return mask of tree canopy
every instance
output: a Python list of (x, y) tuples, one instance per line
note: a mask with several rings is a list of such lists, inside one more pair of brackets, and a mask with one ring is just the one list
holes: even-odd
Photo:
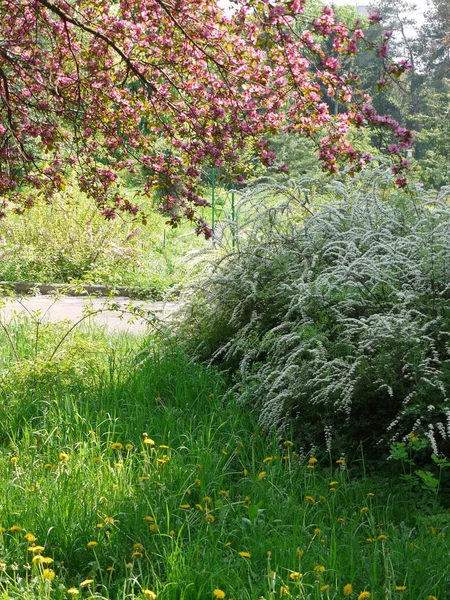
[[(401, 152), (411, 145), (412, 134), (391, 118), (376, 114), (369, 95), (358, 89), (358, 76), (344, 68), (343, 57), (355, 55), (365, 36), (359, 21), (352, 27), (338, 21), (332, 9), (326, 6), (313, 17), (308, 12), (308, 0), (240, 0), (229, 13), (221, 9), (214, 0), (78, 0), (0, 0), (0, 195), (3, 205), (0, 215), (5, 216), (8, 204), (19, 212), (32, 203), (30, 189), (34, 187), (49, 195), (63, 187), (67, 171), (76, 172), (82, 189), (94, 199), (106, 218), (113, 218), (119, 210), (136, 214), (140, 207), (122, 195), (118, 181), (120, 172), (143, 169), (146, 175), (145, 193), (151, 194), (156, 186), (162, 190), (163, 204), (174, 225), (184, 216), (194, 221), (198, 231), (210, 236), (207, 224), (197, 215), (196, 208), (207, 203), (200, 195), (200, 166), (205, 163), (215, 166), (226, 165), (238, 183), (243, 177), (239, 157), (248, 148), (267, 166), (276, 159), (269, 147), (267, 136), (279, 132), (293, 132), (314, 139), (322, 165), (329, 173), (337, 172), (340, 159), (349, 160), (351, 170), (360, 170), (372, 157), (357, 152), (346, 137), (350, 128), (371, 125), (387, 129), (394, 135), (388, 150), (394, 155), (398, 186), (406, 182), (400, 173), (406, 164)], [(409, 68), (408, 62), (387, 62), (387, 72), (396, 77)], [(380, 15), (372, 14), (368, 20), (377, 23)], [(384, 58), (385, 42), (377, 52)], [(331, 109), (330, 97), (339, 110)]]

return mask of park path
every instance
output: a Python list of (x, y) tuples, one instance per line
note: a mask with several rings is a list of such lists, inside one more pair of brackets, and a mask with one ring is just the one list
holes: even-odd
[[(132, 333), (139, 333), (147, 331), (149, 327), (148, 322), (141, 318), (135, 318), (125, 312), (117, 311), (104, 310), (108, 302), (111, 302), (110, 298), (90, 298), (65, 296), (57, 299), (51, 296), (42, 295), (33, 297), (15, 298), (4, 298), (5, 304), (0, 310), (0, 318), (5, 324), (16, 316), (27, 315), (44, 322), (54, 322), (65, 320), (76, 322), (82, 318), (87, 308), (91, 307), (92, 311), (101, 311), (85, 320), (101, 326), (105, 326), (111, 331), (124, 331)], [(152, 302), (132, 300), (124, 297), (115, 297), (112, 302), (125, 311), (131, 305), (145, 311), (153, 311), (160, 319), (165, 319), (177, 308), (177, 303)]]

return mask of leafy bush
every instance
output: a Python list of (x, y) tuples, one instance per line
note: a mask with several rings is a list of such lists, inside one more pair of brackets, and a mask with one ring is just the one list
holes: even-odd
[[(181, 232), (165, 226), (166, 219), (150, 206), (144, 207), (147, 211), (147, 226), (143, 226), (140, 220), (126, 217), (108, 221), (100, 213), (97, 206), (83, 194), (74, 182), (59, 194), (55, 194), (50, 202), (37, 196), (31, 200), (34, 204), (24, 215), (11, 215), (0, 223), (0, 280), (45, 283), (74, 283), (97, 284), (135, 288), (149, 296), (160, 298), (168, 288), (183, 281), (188, 275), (184, 259), (191, 247), (201, 247), (206, 243), (194, 235), (191, 226), (185, 225)], [(131, 189), (123, 192), (131, 194)]]
[(446, 202), (447, 189), (432, 198), (394, 191), (389, 176), (377, 174), (368, 180), (366, 174), (349, 186), (338, 184), (328, 188), (327, 195), (335, 199), (303, 220), (302, 183), (290, 183), (276, 194), (283, 200), (276, 209), (267, 183), (243, 199), (240, 211), (252, 216), (241, 226), (235, 251), (219, 258), (210, 272), (192, 293), (182, 330), (199, 357), (218, 363), (233, 372), (237, 380), (235, 391), (241, 401), (258, 411), (262, 427), (276, 430), (281, 438), (295, 435), (300, 447), (323, 444), (330, 450), (345, 452), (363, 440), (369, 448), (408, 440), (410, 434), (427, 437), (433, 453), (449, 452), (450, 428), (450, 210)]

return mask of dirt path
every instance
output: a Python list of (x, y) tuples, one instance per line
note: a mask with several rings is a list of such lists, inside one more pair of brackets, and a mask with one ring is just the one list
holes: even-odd
[(93, 311), (101, 311), (85, 320), (116, 331), (145, 332), (150, 325), (143, 318), (135, 318), (130, 314), (126, 312), (130, 304), (141, 309), (154, 312), (159, 318), (164, 319), (168, 317), (176, 307), (177, 303), (172, 303), (137, 301), (131, 301), (127, 298), (121, 297), (114, 298), (113, 302), (125, 312), (105, 310), (105, 306), (111, 301), (107, 298), (97, 298), (63, 297), (56, 300), (50, 296), (43, 295), (18, 299), (4, 299), (5, 304), (0, 310), (0, 317), (4, 323), (19, 315), (27, 315), (40, 320), (54, 322), (64, 320), (76, 322), (82, 318), (88, 308)]

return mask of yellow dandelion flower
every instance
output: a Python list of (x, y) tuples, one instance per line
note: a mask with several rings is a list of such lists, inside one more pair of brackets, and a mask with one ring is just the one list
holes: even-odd
[(218, 493), (224, 498), (227, 499), (229, 494), (228, 491), (224, 490), (220, 490)]
[(318, 459), (314, 457), (310, 457), (312, 458), (309, 458), (308, 462), (310, 465), (314, 465), (317, 464), (318, 460)]
[(200, 463), (196, 463), (196, 465), (195, 465), (198, 471), (199, 469), (199, 471), (202, 470), (202, 465)]
[(145, 515), (144, 520), (148, 522), (152, 522), (154, 520), (152, 516), (146, 516)]
[(100, 529), (104, 527), (104, 523), (97, 523), (96, 528)]
[(149, 529), (151, 532), (156, 533), (158, 532), (158, 526), (156, 524), (152, 523), (151, 525), (150, 523)]
[(232, 544), (233, 543), (229, 541), (224, 544), (226, 548), (227, 547), (230, 547)]
[(151, 590), (149, 589), (143, 589), (142, 592), (147, 599), (152, 600), (156, 600), (157, 596), (157, 594)]
[(338, 522), (342, 524), (343, 522), (344, 524), (345, 520), (343, 517), (339, 517), (337, 520)]
[(266, 473), (267, 472), (263, 471), (259, 473), (257, 478), (258, 480), (262, 480), (266, 475)]
[(291, 447), (293, 446), (293, 442), (288, 440), (287, 440), (283, 442), (283, 446), (287, 447)]
[(24, 537), (29, 543), (33, 543), (35, 542), (37, 538), (30, 532), (29, 532), (25, 534)]
[(304, 554), (304, 550), (299, 548), (297, 548), (296, 552), (296, 556), (297, 558), (301, 558)]
[(376, 495), (374, 493), (370, 492), (368, 494), (369, 497), (373, 497)]
[(329, 492), (334, 493), (332, 492), (336, 492), (336, 488), (332, 487), (330, 489), (329, 487)]
[(108, 566), (106, 569), (107, 572), (114, 572), (115, 570), (115, 568), (111, 566)]
[(366, 538), (366, 542), (369, 543), (373, 543), (374, 541), (374, 539), (372, 538)]
[(242, 551), (238, 553), (241, 557), (248, 558), (250, 559), (251, 558), (251, 554), (250, 553), (245, 551)]
[(33, 546), (28, 548), (28, 552), (29, 551), (33, 553), (39, 553), (44, 551), (46, 549), (42, 546), (38, 545), (37, 546)]
[(203, 502), (208, 503), (212, 503), (213, 501), (211, 497), (207, 496), (206, 496), (202, 498)]
[(437, 597), (433, 595), (429, 595), (431, 596), (428, 596), (428, 600), (437, 600)]
[(179, 508), (186, 510), (190, 509), (192, 507), (188, 504), (183, 504), (179, 506), (181, 507)]
[(19, 461), (19, 457), (15, 456), (14, 456), (10, 458), (10, 463), (13, 464), (13, 465), (18, 463)]
[(106, 516), (103, 520), (105, 524), (114, 524), (115, 522), (115, 521), (114, 517)]
[(143, 441), (143, 443), (147, 446), (151, 446), (149, 447), (155, 446), (155, 441), (153, 439), (146, 437)]
[(329, 484), (330, 487), (333, 487), (339, 484), (339, 481), (331, 481)]
[(292, 581), (299, 581), (303, 576), (303, 574), (299, 572), (291, 572), (289, 575), (289, 579)]
[(45, 579), (49, 581), (52, 581), (55, 577), (55, 571), (51, 569), (44, 569), (42, 573), (42, 577)]
[(82, 588), (90, 586), (95, 581), (92, 579), (85, 579), (79, 584)]
[(341, 465), (345, 463), (345, 460), (343, 459), (338, 459), (337, 461), (336, 459), (336, 464), (340, 464)]
[(59, 458), (61, 462), (68, 462), (69, 458), (69, 455), (67, 453), (61, 452), (59, 454)]
[(44, 556), (43, 556), (39, 554), (37, 555), (35, 555), (32, 559), (32, 563), (35, 564), (43, 564), (44, 562)]
[(343, 595), (346, 596), (350, 596), (353, 592), (353, 587), (351, 583), (347, 583), (349, 584), (344, 585), (343, 590)]
[(144, 548), (144, 546), (140, 543), (136, 543), (133, 545), (133, 549), (134, 551), (143, 552)]
[(133, 551), (131, 556), (132, 556), (133, 559), (138, 558), (142, 558), (143, 554), (139, 551)]
[(370, 592), (366, 591), (361, 591), (358, 597), (358, 600), (367, 600), (369, 599), (371, 595)]
[(213, 523), (215, 521), (215, 517), (211, 514), (207, 514), (205, 517), (205, 520), (209, 523)]
[(315, 528), (313, 531), (314, 535), (316, 536), (320, 536), (321, 534), (321, 529), (319, 528)]
[(247, 469), (244, 469), (243, 472), (244, 477), (245, 477), (249, 474), (248, 473)]
[(141, 476), (140, 478), (139, 476), (139, 481), (142, 482), (148, 481), (150, 478), (147, 476)]
[(98, 542), (96, 541), (89, 541), (87, 544), (87, 548), (95, 548), (98, 544)]
[(127, 569), (131, 569), (133, 566), (134, 565), (130, 562), (126, 563), (125, 565)]
[(326, 570), (325, 566), (321, 565), (317, 565), (314, 567), (314, 571), (318, 573), (321, 573), (325, 571)]
[(369, 510), (368, 507), (362, 507), (360, 510), (360, 514), (364, 514), (365, 513)]
[(273, 457), (269, 456), (269, 457), (264, 458), (263, 463), (265, 464), (269, 463), (273, 461)]
[(407, 588), (407, 586), (401, 585), (402, 586), (397, 586), (395, 587), (396, 591), (400, 591), (401, 592), (406, 590)]
[(43, 557), (42, 563), (45, 564), (50, 564), (54, 562), (52, 558), (48, 557)]
[(386, 540), (388, 536), (383, 534), (382, 534), (378, 536), (378, 540), (381, 541), (382, 541)]
[(215, 598), (220, 599), (224, 599), (226, 596), (225, 592), (222, 590), (218, 588), (215, 588), (212, 593)]
[(128, 442), (125, 446), (125, 448), (127, 452), (131, 452), (134, 448), (133, 444), (129, 443)]
[(92, 459), (94, 463), (97, 463), (101, 461), (102, 460), (101, 457), (93, 457), (93, 459)]
[(305, 499), (308, 502), (312, 504), (316, 503), (314, 498), (310, 496), (306, 496)]
[(67, 594), (69, 594), (71, 596), (75, 596), (79, 594), (79, 590), (78, 589), (74, 587), (71, 587), (67, 589)]
[(44, 469), (49, 470), (51, 470), (53, 468), (53, 464), (51, 463), (47, 463), (44, 465)]
[(17, 525), (14, 525), (9, 528), (9, 531), (13, 533), (17, 533), (21, 531), (22, 531), (22, 527), (21, 527)]
[(161, 449), (165, 450), (169, 449), (169, 446), (165, 445), (159, 445), (159, 449)]
[(290, 590), (288, 586), (281, 586), (280, 589), (280, 597), (287, 595), (290, 593)]
[(116, 442), (111, 444), (111, 449), (121, 451), (123, 447), (123, 444), (119, 442)]
[(329, 585), (322, 585), (320, 588), (320, 590), (321, 592), (328, 591), (330, 587)]

